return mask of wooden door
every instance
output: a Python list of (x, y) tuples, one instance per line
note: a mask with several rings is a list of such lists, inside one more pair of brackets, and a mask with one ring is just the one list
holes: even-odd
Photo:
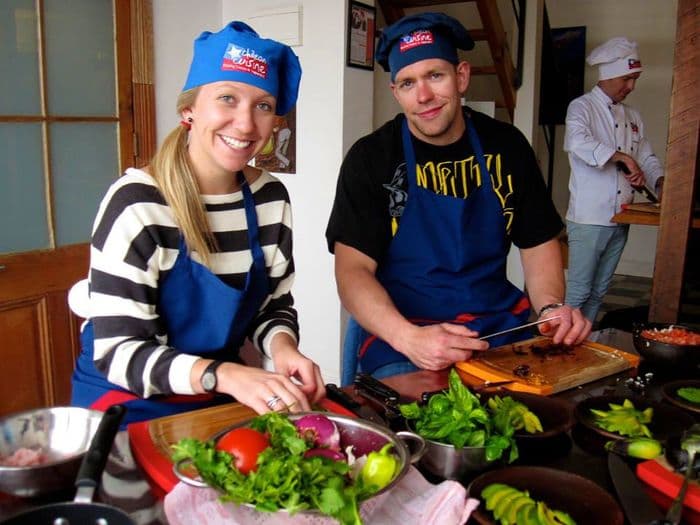
[[(152, 153), (155, 142), (152, 75), (151, 0), (78, 0), (70, 5), (31, 0), (11, 0), (0, 8), (6, 10), (0, 32), (10, 36), (1, 45), (10, 44), (5, 56), (0, 52), (0, 63), (20, 65), (8, 92), (17, 99), (0, 101), (0, 139), (11, 138), (12, 145), (0, 144), (0, 345), (0, 368), (4, 377), (0, 384), (0, 415), (36, 407), (68, 404), (70, 399), (70, 378), (79, 348), (79, 320), (68, 309), (67, 294), (73, 283), (87, 276), (89, 260), (89, 239), (92, 222), (103, 190), (127, 166), (143, 166)], [(69, 63), (108, 70), (98, 81), (105, 83), (110, 67), (114, 99), (102, 113), (78, 98), (73, 109), (51, 90), (63, 88), (68, 100), (82, 80), (71, 85), (56, 69), (57, 49), (64, 50)], [(82, 59), (69, 52), (84, 41), (75, 39), (75, 24), (91, 25), (86, 16), (93, 16), (95, 26), (106, 27), (106, 48), (84, 44), (89, 50)], [(91, 28), (96, 38), (105, 38), (101, 29)], [(99, 103), (105, 95), (86, 93)], [(60, 75), (52, 81), (51, 67)], [(33, 64), (24, 68), (22, 59)], [(33, 186), (25, 183), (32, 176)]]

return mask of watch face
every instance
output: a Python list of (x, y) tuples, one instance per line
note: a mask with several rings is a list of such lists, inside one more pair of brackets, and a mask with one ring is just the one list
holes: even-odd
[(214, 389), (216, 385), (216, 377), (215, 372), (207, 371), (202, 375), (201, 382), (202, 387), (206, 391), (210, 391)]

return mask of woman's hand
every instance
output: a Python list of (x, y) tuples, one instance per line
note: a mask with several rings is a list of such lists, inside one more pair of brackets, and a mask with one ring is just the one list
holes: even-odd
[(263, 369), (231, 363), (225, 363), (217, 369), (217, 392), (224, 393), (232, 396), (239, 402), (248, 406), (260, 414), (272, 411), (284, 411), (295, 412), (312, 410), (306, 393), (290, 377), (283, 373), (271, 372)]
[(305, 356), (299, 351), (293, 338), (283, 331), (274, 336), (271, 345), (271, 354), (275, 371), (289, 378), (293, 378), (311, 403), (315, 403), (325, 396), (325, 388), (319, 366), (313, 361)]

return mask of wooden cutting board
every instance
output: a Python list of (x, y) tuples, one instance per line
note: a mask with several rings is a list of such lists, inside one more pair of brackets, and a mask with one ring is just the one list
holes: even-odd
[[(549, 395), (581, 385), (638, 366), (640, 357), (615, 348), (589, 341), (585, 341), (568, 352), (555, 355), (540, 356), (532, 351), (533, 347), (546, 347), (551, 345), (551, 339), (546, 337), (537, 337), (527, 340), (491, 349), (468, 361), (456, 363), (457, 368), (479, 378), (483, 381), (514, 381), (502, 387), (510, 390), (527, 392), (543, 395)], [(528, 377), (519, 377), (513, 373), (516, 367), (528, 366), (529, 372)]]

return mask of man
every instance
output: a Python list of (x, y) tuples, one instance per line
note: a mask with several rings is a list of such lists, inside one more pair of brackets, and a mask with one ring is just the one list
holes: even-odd
[(568, 283), (566, 297), (567, 304), (578, 307), (588, 319), (594, 322), (627, 240), (629, 226), (612, 223), (611, 218), (633, 199), (634, 189), (646, 186), (660, 192), (663, 179), (662, 168), (644, 134), (644, 129), (640, 113), (622, 102), (632, 92), (643, 68), (637, 52), (637, 44), (623, 37), (615, 37), (593, 50), (586, 59), (590, 65), (599, 67), (599, 81), (591, 91), (572, 101), (567, 110), (564, 149), (568, 154), (571, 170), (569, 186), (570, 198), (566, 217), (569, 248)]
[[(514, 127), (461, 107), (460, 101), (469, 84), (470, 65), (458, 59), (457, 49), (472, 49), (473, 42), (461, 23), (441, 13), (424, 13), (405, 17), (384, 30), (376, 48), (377, 61), (391, 74), (391, 90), (404, 112), (352, 146), (342, 165), (334, 204), (326, 234), (329, 248), (335, 255), (336, 280), (342, 303), (351, 314), (344, 352), (344, 385), (354, 376), (356, 357), (362, 370), (379, 378), (416, 369), (438, 370), (470, 358), (473, 352), (487, 349), (489, 344), (477, 338), (527, 321), (531, 305), (540, 316), (560, 316), (543, 329), (552, 334), (555, 342), (578, 343), (590, 332), (590, 325), (577, 310), (563, 304), (564, 280), (557, 236), (563, 226), (546, 192), (531, 146)], [(511, 240), (520, 247), (529, 299), (506, 279), (506, 260)], [(515, 340), (508, 336), (489, 340), (495, 346)], [(515, 338), (529, 337), (523, 330)]]

